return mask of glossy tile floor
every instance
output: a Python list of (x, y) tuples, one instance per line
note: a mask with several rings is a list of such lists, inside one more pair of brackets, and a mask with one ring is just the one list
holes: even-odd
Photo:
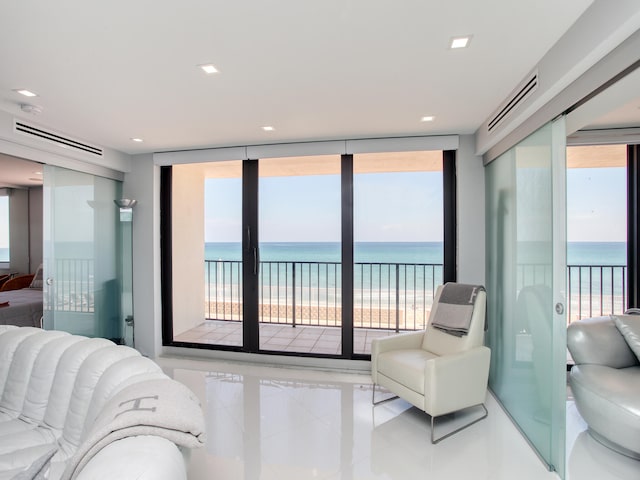
[[(487, 400), (488, 418), (436, 445), (429, 443), (430, 425), (428, 416), (400, 399), (371, 407), (371, 382), (369, 374), (275, 367), (210, 360), (191, 360), (161, 357), (158, 361), (169, 375), (190, 387), (201, 399), (206, 418), (208, 439), (206, 447), (192, 453), (189, 468), (189, 480), (220, 479), (273, 480), (302, 479), (482, 479), (501, 480), (554, 479), (559, 477), (547, 470), (490, 394)], [(640, 480), (640, 463), (612, 452), (591, 439), (573, 403), (570, 399), (567, 404), (567, 479), (572, 480)], [(456, 416), (436, 425), (439, 434), (461, 420)]]
[[(260, 349), (269, 351), (326, 354), (337, 355), (341, 354), (341, 329), (337, 327), (296, 326), (262, 323), (259, 328), (260, 340)], [(221, 345), (231, 345), (238, 346), (242, 345), (242, 322), (237, 322), (210, 320), (205, 320), (203, 323), (175, 337), (176, 341)], [(354, 352), (360, 354), (370, 354), (372, 339), (396, 334), (396, 332), (388, 330), (356, 328), (354, 332)]]

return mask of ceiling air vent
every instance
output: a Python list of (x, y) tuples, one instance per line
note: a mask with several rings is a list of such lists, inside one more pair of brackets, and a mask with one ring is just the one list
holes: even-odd
[(32, 125), (14, 118), (14, 131), (17, 133), (42, 140), (44, 140), (64, 148), (85, 152), (99, 157), (103, 157), (103, 149), (87, 143), (61, 135), (61, 134), (46, 130), (41, 127)]
[(528, 98), (538, 87), (538, 74), (536, 70), (532, 75), (528, 78), (516, 89), (514, 93), (504, 104), (491, 118), (488, 124), (488, 132), (492, 132), (504, 119)]

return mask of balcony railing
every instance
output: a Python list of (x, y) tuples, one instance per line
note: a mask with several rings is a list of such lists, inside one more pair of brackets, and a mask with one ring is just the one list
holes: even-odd
[[(442, 281), (442, 264), (372, 263), (355, 263), (354, 268), (354, 306), (353, 319), (355, 327), (375, 329), (414, 330), (424, 328), (428, 319), (435, 290)], [(267, 323), (318, 326), (340, 326), (342, 315), (341, 265), (337, 262), (288, 262), (269, 261), (261, 262), (260, 279), (260, 322)], [(568, 265), (567, 270), (567, 322), (589, 317), (622, 313), (626, 308), (627, 269), (625, 265)], [(206, 260), (206, 319), (240, 321), (242, 317), (242, 270), (240, 261), (210, 261)], [(55, 298), (46, 299), (51, 309), (80, 312), (93, 312), (93, 264), (92, 260), (62, 259), (55, 264), (58, 279)], [(519, 292), (526, 285), (551, 284), (551, 268), (547, 265), (528, 265), (519, 265), (516, 285)]]
[[(436, 287), (442, 283), (442, 264), (374, 263), (355, 263), (354, 268), (354, 303), (353, 320), (356, 327), (376, 329), (413, 330), (424, 328), (428, 319)], [(265, 261), (260, 264), (259, 316), (262, 323), (315, 326), (340, 326), (342, 317), (342, 268), (340, 262), (293, 262)], [(206, 319), (238, 321), (242, 319), (242, 270), (240, 261), (212, 261), (206, 260)]]
[[(436, 288), (442, 283), (442, 264), (371, 263), (355, 263), (354, 268), (354, 304), (353, 319), (355, 328), (405, 330), (418, 330), (424, 328), (427, 322)], [(266, 261), (260, 263), (259, 286), (259, 321), (263, 323), (337, 327), (341, 325), (342, 311), (342, 270), (339, 262), (304, 262)], [(594, 316), (621, 313), (626, 309), (626, 265), (568, 265), (567, 270), (567, 322)], [(242, 270), (240, 261), (206, 260), (205, 265), (206, 296), (205, 315), (208, 320), (242, 321)], [(519, 265), (516, 285), (518, 290), (528, 285), (550, 284), (551, 268), (545, 265)]]
[(70, 259), (60, 258), (55, 260), (55, 287), (48, 290), (49, 294), (43, 298), (45, 310), (86, 313), (91, 313), (95, 312), (94, 295), (95, 288), (94, 283), (94, 259)]
[[(626, 295), (627, 267), (623, 265), (567, 265), (567, 295), (567, 323), (589, 317), (623, 313), (626, 308)], [(518, 266), (517, 285), (518, 291), (528, 285), (550, 285), (552, 269), (549, 265), (540, 265), (527, 264)]]
[(626, 310), (627, 300), (626, 296), (627, 280), (627, 265), (569, 265), (567, 277), (568, 303), (568, 322), (579, 319), (612, 314), (621, 314)]

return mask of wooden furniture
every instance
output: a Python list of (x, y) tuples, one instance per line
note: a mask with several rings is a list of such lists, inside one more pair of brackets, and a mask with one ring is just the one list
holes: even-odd
[(0, 288), (0, 292), (20, 289), (29, 287), (35, 275), (33, 274), (27, 274), (25, 275), (21, 275), (10, 279), (4, 282), (4, 284)]

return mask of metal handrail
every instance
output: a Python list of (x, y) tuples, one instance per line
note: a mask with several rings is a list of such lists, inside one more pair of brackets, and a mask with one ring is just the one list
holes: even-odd
[[(354, 264), (354, 322), (356, 327), (400, 330), (416, 330), (426, 326), (436, 288), (442, 283), (442, 264), (369, 262)], [(260, 288), (260, 322), (292, 325), (327, 326), (341, 326), (341, 262), (261, 261), (259, 278)], [(241, 309), (242, 270), (240, 261), (206, 260), (206, 319), (238, 321), (242, 318)], [(237, 302), (227, 300), (237, 298)]]
[(590, 317), (624, 313), (627, 302), (627, 265), (567, 265), (567, 291), (568, 323), (577, 320)]
[[(437, 286), (442, 283), (442, 264), (361, 262), (354, 264), (354, 306), (353, 319), (355, 328), (388, 329), (398, 331), (424, 328)], [(262, 261), (260, 272), (260, 322), (290, 325), (337, 326), (341, 325), (341, 264), (337, 262)], [(567, 322), (598, 315), (623, 313), (626, 307), (626, 281), (627, 269), (625, 265), (567, 265)], [(240, 261), (206, 260), (206, 319), (238, 321), (242, 320), (242, 270)], [(530, 264), (518, 266), (517, 291), (528, 285), (551, 284), (551, 266)]]

